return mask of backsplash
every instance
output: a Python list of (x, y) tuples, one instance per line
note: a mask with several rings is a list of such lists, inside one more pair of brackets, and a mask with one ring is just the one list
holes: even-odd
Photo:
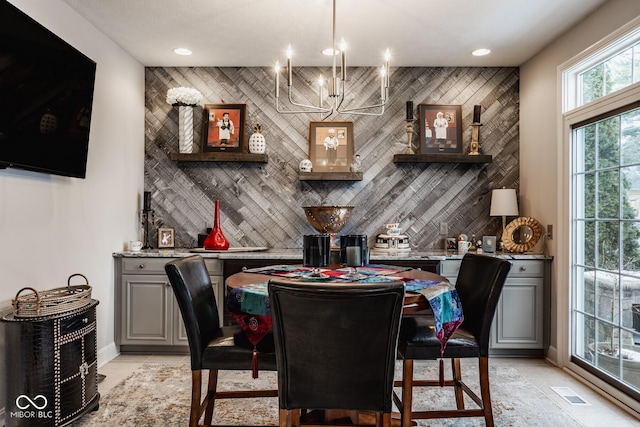
[[(491, 189), (504, 187), (519, 189), (519, 68), (441, 68), (407, 67), (391, 69), (390, 101), (383, 116), (335, 115), (326, 120), (354, 122), (354, 154), (360, 154), (364, 176), (363, 181), (299, 181), (298, 164), (308, 157), (309, 122), (321, 120), (319, 114), (284, 115), (275, 111), (273, 91), (274, 79), (272, 69), (259, 67), (239, 68), (196, 67), (192, 68), (150, 67), (146, 69), (145, 190), (151, 192), (156, 227), (170, 227), (175, 229), (175, 247), (196, 247), (198, 234), (212, 226), (214, 199), (221, 199), (221, 228), (232, 246), (265, 246), (275, 248), (301, 248), (303, 235), (316, 232), (307, 222), (302, 205), (354, 205), (353, 213), (342, 233), (368, 234), (370, 245), (386, 223), (399, 222), (413, 247), (423, 250), (443, 248), (443, 239), (463, 233), (481, 235), (500, 233), (502, 219), (489, 216)], [(170, 153), (178, 151), (178, 110), (165, 102), (167, 89), (179, 86), (194, 87), (203, 94), (203, 104), (246, 104), (245, 148), (255, 122), (260, 122), (267, 146), (268, 163), (206, 162), (180, 163), (170, 160)], [(480, 152), (494, 156), (490, 164), (392, 163), (393, 155), (404, 153), (407, 143), (405, 115), (405, 103), (413, 100), (417, 119), (419, 104), (462, 105), (463, 152), (468, 154), (474, 105), (481, 105)], [(356, 102), (371, 103), (379, 96), (378, 75), (374, 68), (355, 67), (348, 69), (351, 86), (360, 93)], [(315, 103), (318, 98), (313, 86), (320, 72), (327, 76), (330, 69), (309, 67), (295, 70), (296, 98), (305, 103)], [(194, 108), (194, 152), (200, 149), (202, 107)], [(414, 120), (413, 143), (419, 145), (419, 122)], [(449, 234), (439, 234), (441, 221), (449, 224)], [(158, 245), (154, 227), (150, 237), (152, 248)], [(286, 97), (286, 91), (281, 89), (281, 99)]]

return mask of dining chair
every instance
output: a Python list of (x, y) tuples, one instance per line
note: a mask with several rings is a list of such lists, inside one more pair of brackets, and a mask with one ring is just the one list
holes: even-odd
[[(404, 284), (400, 282), (346, 284), (326, 283), (295, 283), (273, 278), (268, 284), (278, 371), (279, 405), (280, 426), (299, 426), (302, 410), (343, 410), (354, 415), (353, 425), (361, 425), (359, 411), (365, 411), (369, 418), (375, 412), (376, 426), (391, 426), (393, 382), (399, 327), (404, 299)], [(327, 417), (322, 425), (332, 425)]]
[[(462, 306), (464, 321), (447, 342), (443, 354), (441, 354), (441, 343), (436, 336), (433, 316), (417, 316), (404, 318), (402, 322), (398, 347), (398, 356), (403, 360), (402, 381), (396, 381), (396, 386), (401, 387), (402, 399), (394, 391), (394, 401), (400, 410), (403, 427), (410, 427), (413, 419), (451, 418), (466, 417), (484, 417), (486, 427), (494, 426), (491, 404), (488, 366), (490, 329), (499, 298), (512, 263), (498, 257), (467, 253), (462, 260), (455, 286)], [(455, 394), (456, 409), (447, 409), (421, 410), (413, 409), (413, 395), (414, 387), (432, 387), (452, 386)], [(434, 360), (439, 358), (451, 359), (452, 380), (414, 380), (414, 360)], [(480, 397), (463, 381), (460, 362), (461, 358), (478, 358)], [(466, 409), (464, 400), (465, 394), (478, 405), (479, 409)]]
[[(192, 376), (192, 392), (189, 427), (212, 424), (215, 399), (234, 398), (277, 397), (277, 390), (241, 390), (217, 391), (218, 370), (252, 370), (253, 349), (235, 344), (233, 337), (241, 331), (239, 327), (221, 327), (215, 297), (209, 275), (203, 258), (199, 254), (170, 261), (164, 266), (174, 292), (185, 326), (189, 345)], [(260, 369), (274, 371), (276, 367), (275, 353), (258, 352), (258, 361)], [(208, 371), (208, 382), (204, 398), (202, 398), (202, 375)], [(204, 411), (204, 425), (199, 423)]]

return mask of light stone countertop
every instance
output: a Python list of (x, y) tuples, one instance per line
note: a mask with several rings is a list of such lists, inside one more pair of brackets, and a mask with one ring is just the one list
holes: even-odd
[[(170, 249), (156, 249), (142, 250), (138, 252), (126, 251), (114, 252), (113, 257), (143, 257), (176, 258), (183, 257), (195, 254), (199, 254), (206, 258), (215, 258), (223, 260), (240, 259), (298, 259), (302, 260), (302, 249), (293, 249), (271, 248), (260, 251), (250, 251), (244, 252), (240, 251), (224, 252), (205, 252), (194, 250), (187, 248), (172, 248)], [(372, 250), (370, 253), (370, 261), (383, 260), (447, 260), (462, 259), (463, 255), (458, 255), (457, 252), (451, 251), (436, 250), (430, 251), (417, 251), (390, 253)], [(495, 254), (486, 254), (496, 256), (507, 259), (536, 260), (553, 259), (549, 255), (529, 253), (521, 254), (496, 252)]]

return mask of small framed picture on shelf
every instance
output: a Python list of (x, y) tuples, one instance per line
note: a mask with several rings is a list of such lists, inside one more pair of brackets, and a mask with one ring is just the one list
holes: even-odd
[(202, 152), (243, 152), (245, 124), (245, 120), (246, 104), (205, 104), (203, 108), (204, 113), (203, 122), (203, 133)]
[(174, 228), (158, 228), (158, 248), (173, 248), (175, 244), (174, 241)]
[(350, 167), (353, 160), (354, 147), (353, 130), (353, 122), (310, 122), (309, 141), (309, 160), (311, 161), (314, 172), (350, 172)]
[(439, 153), (446, 154), (462, 154), (463, 150), (462, 143), (462, 129), (461, 116), (462, 114), (460, 105), (449, 105), (419, 104), (420, 133), (420, 150), (421, 154), (434, 154)]

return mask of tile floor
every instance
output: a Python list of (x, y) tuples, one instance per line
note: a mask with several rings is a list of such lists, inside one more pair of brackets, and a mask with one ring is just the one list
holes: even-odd
[[(511, 358), (502, 358), (494, 357), (489, 361), (493, 365), (499, 365), (510, 366), (516, 369), (542, 392), (548, 396), (563, 409), (586, 427), (614, 427), (621, 427), (640, 426), (640, 419), (636, 418), (612, 403), (568, 374), (541, 359)], [(107, 376), (99, 385), (99, 392), (104, 395), (132, 372), (146, 362), (159, 363), (189, 363), (188, 355), (120, 355), (99, 369), (99, 373)], [(588, 402), (590, 406), (578, 405), (571, 405), (549, 387), (568, 387), (583, 399)]]

